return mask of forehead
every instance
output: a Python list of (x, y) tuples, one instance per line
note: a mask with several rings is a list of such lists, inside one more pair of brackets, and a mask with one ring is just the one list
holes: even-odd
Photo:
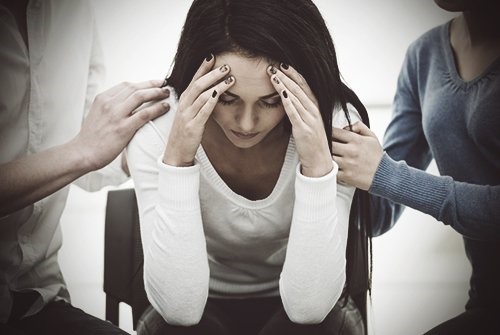
[(229, 91), (243, 98), (253, 99), (273, 93), (275, 90), (270, 81), (269, 76), (266, 71), (271, 62), (263, 58), (253, 57), (252, 58), (236, 53), (232, 52), (218, 55), (217, 54), (215, 66), (216, 67), (226, 64), (230, 66), (231, 70), (230, 74), (235, 77), (236, 80), (234, 85)]

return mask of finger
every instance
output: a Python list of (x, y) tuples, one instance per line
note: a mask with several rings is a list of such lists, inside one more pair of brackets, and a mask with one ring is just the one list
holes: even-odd
[(193, 82), (200, 78), (207, 73), (212, 69), (214, 64), (215, 64), (215, 58), (213, 54), (209, 54), (204, 60), (193, 77), (193, 78), (191, 82)]
[(337, 173), (337, 180), (338, 182), (347, 183), (347, 179), (346, 179), (347, 177), (345, 171), (344, 171), (339, 168), (338, 172)]
[(218, 101), (220, 95), (230, 88), (235, 83), (235, 79), (232, 75), (224, 81), (218, 84), (203, 94), (209, 93), (210, 95), (205, 104), (201, 108), (195, 117), (195, 120), (204, 124), (205, 124), (212, 113)]
[(166, 87), (162, 88), (156, 87), (152, 88), (140, 89), (133, 92), (122, 102), (118, 106), (119, 110), (122, 110), (124, 114), (132, 113), (136, 109), (143, 104), (150, 101), (164, 99), (169, 96), (170, 92)]
[(225, 76), (229, 74), (230, 70), (229, 65), (222, 65), (199, 78), (191, 83), (186, 90), (183, 99), (183, 104), (190, 105), (192, 105), (197, 98), (204, 92)]
[(305, 110), (314, 115), (319, 115), (319, 111), (317, 105), (314, 101), (312, 101), (302, 88), (295, 82), (290, 78), (282, 72), (278, 70), (271, 66), (270, 66), (268, 70), (269, 73), (274, 73), (274, 75), (278, 77), (288, 91), (293, 95), (299, 99)]
[(332, 142), (332, 153), (337, 156), (342, 157), (346, 156), (350, 151), (349, 149), (349, 145), (344, 143), (334, 142)]
[(357, 134), (348, 130), (346, 130), (339, 128), (332, 127), (332, 138), (335, 140), (340, 141), (344, 143), (348, 143), (353, 142), (356, 138), (356, 136), (361, 136)]
[(375, 136), (375, 135), (363, 122), (359, 121), (352, 125), (352, 129), (354, 133), (355, 132), (361, 135), (368, 136)]
[(288, 93), (286, 89), (280, 90), (280, 94), (284, 108), (286, 113), (289, 118), (293, 128), (298, 129), (303, 127), (304, 126), (304, 122), (289, 97), (289, 91)]
[(309, 111), (305, 109), (301, 102), (292, 92), (288, 91), (288, 93), (289, 97), (292, 102), (293, 105), (298, 112), (301, 118), (305, 123), (307, 125), (311, 126), (312, 128), (315, 123), (314, 115), (309, 112)]
[(281, 64), (280, 62), (280, 70), (288, 76), (296, 83), (297, 83), (313, 103), (317, 106), (318, 104), (317, 100), (314, 94), (307, 83), (304, 77), (291, 66), (287, 64), (282, 62)]
[(127, 119), (128, 125), (133, 132), (134, 132), (141, 127), (147, 122), (156, 118), (164, 114), (170, 110), (170, 106), (167, 101), (163, 100), (165, 101), (160, 101), (155, 103), (150, 106), (139, 111)]
[(149, 80), (145, 81), (136, 83), (130, 82), (123, 82), (116, 86), (116, 90), (112, 91), (110, 96), (117, 100), (124, 100), (134, 92), (138, 90), (146, 89), (151, 88), (159, 88), (163, 82), (162, 80)]
[(286, 113), (290, 120), (292, 127), (302, 127), (304, 122), (298, 112), (293, 105), (292, 101), (289, 98), (288, 93), (285, 87), (276, 75), (270, 76), (271, 83), (277, 92), (279, 92), (281, 97), (282, 103)]
[(201, 94), (196, 99), (193, 103), (186, 111), (186, 112), (191, 118), (195, 118), (200, 111), (207, 103), (211, 98), (217, 98), (216, 101), (217, 103), (219, 97), (222, 92), (221, 87), (222, 84), (227, 85), (232, 85), (234, 81), (234, 77), (230, 76), (224, 81), (214, 86), (209, 88)]

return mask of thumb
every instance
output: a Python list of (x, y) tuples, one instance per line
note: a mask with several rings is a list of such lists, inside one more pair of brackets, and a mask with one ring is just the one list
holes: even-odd
[(361, 135), (367, 136), (371, 136), (375, 135), (373, 133), (363, 122), (359, 121), (352, 125), (352, 131)]

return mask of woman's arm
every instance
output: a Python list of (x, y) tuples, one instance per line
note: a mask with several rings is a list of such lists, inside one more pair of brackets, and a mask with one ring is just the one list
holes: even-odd
[(355, 188), (338, 185), (336, 179), (338, 168), (336, 163), (334, 169), (328, 175), (318, 178), (310, 178), (303, 176), (298, 167), (295, 185), (295, 200), (293, 216), (287, 249), (286, 257), (280, 280), (280, 294), (286, 312), (290, 319), (297, 323), (308, 324), (321, 323), (332, 309), (342, 293), (346, 277), (346, 247), (350, 207)]
[(374, 218), (374, 235), (379, 235), (391, 228), (402, 211), (402, 204), (430, 215), (450, 226), (463, 235), (473, 238), (483, 239), (498, 238), (500, 234), (498, 219), (500, 215), (500, 185), (478, 185), (454, 181), (450, 176), (435, 176), (424, 172), (432, 158), (429, 148), (423, 133), (419, 100), (416, 95), (418, 91), (416, 86), (415, 61), (408, 53), (398, 81), (398, 88), (395, 96), (393, 117), (386, 131), (384, 139), (384, 155), (375, 135), (363, 124), (353, 125), (354, 133), (335, 128), (334, 137), (343, 143), (334, 142), (333, 148), (340, 158), (334, 157), (340, 167), (339, 180), (369, 191), (372, 195), (371, 201)]
[(164, 164), (162, 158), (166, 142), (159, 134), (165, 135), (169, 127), (166, 115), (146, 125), (138, 131), (127, 148), (127, 156), (130, 170), (134, 181), (138, 204), (144, 256), (144, 275), (145, 289), (149, 300), (153, 306), (169, 324), (186, 326), (197, 324), (201, 318), (208, 296), (209, 271), (205, 237), (203, 231), (198, 191), (199, 187), (199, 169), (197, 165), (189, 167), (175, 167)]

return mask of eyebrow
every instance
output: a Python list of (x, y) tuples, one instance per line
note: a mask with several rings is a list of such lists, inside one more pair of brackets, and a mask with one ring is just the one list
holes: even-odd
[[(263, 99), (264, 100), (275, 96), (280, 94), (277, 92), (273, 92), (273, 93), (263, 96), (259, 97), (259, 99)], [(231, 91), (225, 91), (224, 93), (235, 98), (239, 98), (239, 96), (235, 94), (230, 92)]]

